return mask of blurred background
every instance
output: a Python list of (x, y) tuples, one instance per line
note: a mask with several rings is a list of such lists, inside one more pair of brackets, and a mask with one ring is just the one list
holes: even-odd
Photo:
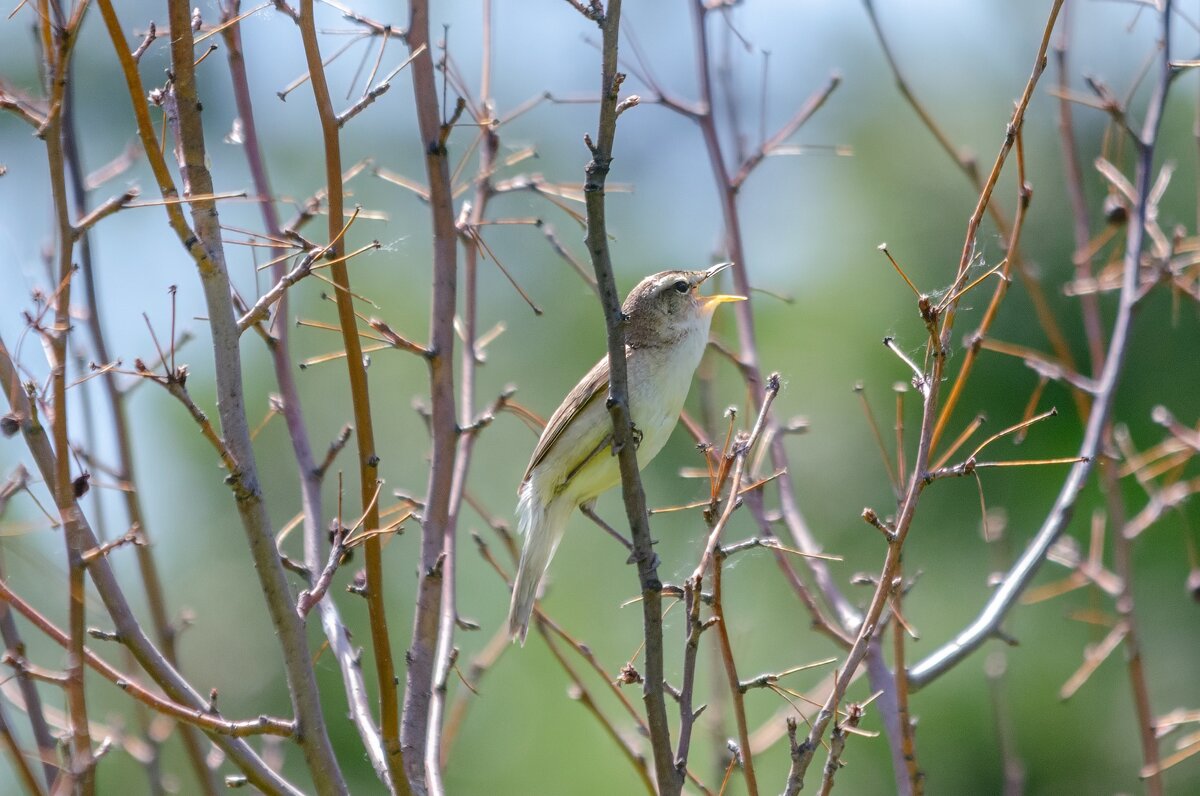
[[(859, 517), (864, 506), (892, 510), (891, 488), (852, 386), (861, 381), (884, 427), (894, 425), (894, 384), (910, 374), (879, 342), (887, 334), (919, 361), (925, 333), (911, 295), (876, 248), (884, 240), (916, 285), (931, 293), (949, 284), (977, 194), (900, 97), (862, 5), (842, 1), (744, 2), (710, 20), (715, 61), (732, 70), (718, 98), (734, 110), (749, 152), (836, 71), (843, 81), (820, 112), (791, 140), (803, 153), (768, 159), (745, 184), (739, 201), (751, 277), (763, 369), (783, 374), (778, 416), (804, 415), (811, 429), (788, 442), (801, 507), (826, 551), (845, 556), (832, 570), (850, 597), (865, 604), (871, 588), (849, 584), (855, 573), (878, 571), (884, 545)], [(1069, 617), (1110, 603), (1084, 591), (1015, 610), (1005, 627), (1020, 646), (989, 645), (912, 698), (918, 755), (931, 794), (1001, 792), (1000, 724), (1010, 724), (1029, 794), (1138, 792), (1141, 759), (1122, 653), (1115, 654), (1070, 701), (1057, 691), (1107, 630)], [(130, 404), (140, 490), (173, 613), (190, 616), (179, 646), (185, 672), (200, 691), (217, 687), (225, 716), (289, 713), (278, 652), (221, 470), (181, 407), (161, 390), (139, 386)], [(602, 728), (567, 692), (569, 682), (538, 637), (507, 650), (482, 679), (450, 754), (448, 791), (466, 794), (627, 794), (641, 786)], [(953, 141), (989, 168), (1033, 63), (1050, 3), (878, 2), (877, 14), (912, 87)], [(490, 226), (485, 241), (544, 313), (537, 317), (489, 260), (480, 261), (480, 329), (505, 324), (477, 375), (480, 405), (515, 383), (518, 402), (545, 417), (604, 350), (603, 316), (589, 288), (530, 226)], [(621, 116), (610, 181), (630, 186), (607, 201), (620, 290), (655, 270), (704, 266), (720, 255), (723, 222), (699, 129), (688, 119), (649, 102)], [(927, 491), (905, 554), (906, 574), (921, 576), (905, 602), (913, 660), (933, 650), (973, 618), (988, 596), (987, 576), (1017, 555), (1051, 505), (1066, 468), (988, 471), (982, 478), (987, 507), (1007, 516), (1004, 540), (989, 546), (980, 535), (980, 495), (970, 479), (942, 482)], [(142, 312), (164, 340), (171, 321), (170, 286), (177, 285), (177, 327), (196, 336), (176, 357), (189, 366), (192, 395), (212, 410), (212, 365), (199, 280), (157, 206), (118, 212), (92, 233), (108, 347), (126, 362), (156, 358)], [(1200, 511), (1194, 502), (1159, 523), (1136, 544), (1136, 604), (1155, 713), (1199, 705), (1200, 609), (1184, 589)], [(49, 283), (44, 259), (54, 240), (44, 147), (15, 116), (0, 116), (0, 336), (33, 375), (45, 377), (45, 357), (20, 314)], [(283, 218), (323, 185), (319, 130), (308, 85), (275, 95), (306, 70), (297, 27), (269, 8), (241, 23), (260, 131)], [(500, 116), (544, 92), (572, 100), (596, 96), (599, 32), (566, 3), (495, 0), (492, 93)], [(351, 182), (349, 201), (373, 212), (350, 230), (351, 249), (377, 238), (383, 248), (352, 261), (353, 286), (399, 334), (424, 341), (429, 326), (430, 232), (424, 203), (366, 170)], [(642, 638), (634, 572), (615, 543), (576, 517), (552, 567), (546, 611), (589, 646), (614, 677)], [(1115, 413), (1141, 448), (1162, 439), (1149, 411), (1161, 402), (1189, 425), (1200, 415), (1200, 331), (1195, 306), (1159, 294), (1139, 314)], [(1029, 108), (1023, 138), (1033, 199), (1022, 243), (1080, 362), (1087, 359), (1077, 302), (1060, 289), (1072, 276), (1073, 242), (1050, 67)], [(732, 558), (724, 582), (739, 670), (744, 678), (832, 656), (764, 550)], [(375, 353), (369, 372), (385, 492), (423, 493), (429, 439), (415, 405), (429, 391), (425, 365), (406, 353)], [(1142, 3), (1072, 1), (1067, 25), (1071, 88), (1091, 74), (1125, 97), (1154, 50), (1157, 17)], [(127, 94), (100, 19), (90, 10), (74, 59), (83, 163), (92, 171), (111, 161), (136, 138)], [(595, 104), (543, 102), (499, 130), (505, 154), (535, 146), (537, 155), (497, 175), (540, 174), (552, 182), (581, 183)], [(0, 555), (13, 588), (54, 618), (65, 617), (61, 540), (29, 498), (19, 498), (0, 519)], [(344, 163), (364, 159), (419, 181), (424, 174), (408, 75), (343, 130)], [(624, 16), (659, 84), (680, 98), (696, 97), (695, 54), (686, 2), (626, 2)], [(1175, 83), (1163, 126), (1159, 159), (1177, 167), (1159, 212), (1162, 228), (1196, 227), (1196, 78), (1186, 73)], [(471, 493), (493, 515), (512, 522), (516, 488), (537, 436), (506, 413), (481, 434), (472, 464)], [(484, 518), (465, 508), (460, 527), (460, 610), (483, 628), (458, 634), (464, 664), (477, 654), (505, 618), (509, 593), (465, 535), (477, 529), (497, 546)], [(197, 70), (216, 190), (252, 190), (239, 145), (224, 50), (215, 51)], [(992, 433), (1020, 419), (1039, 377), (1018, 360), (984, 352), (950, 431), (983, 410)], [(344, 365), (335, 359), (298, 375), (314, 446), (320, 451), (351, 415)], [(282, 420), (271, 420), (255, 440), (272, 519), (280, 528), (300, 509), (294, 464)], [(1033, 429), (1021, 448), (996, 444), (997, 459), (1073, 455), (1082, 429), (1068, 392), (1051, 383), (1038, 406), (1063, 412)], [(705, 498), (708, 484), (678, 474), (703, 462), (682, 429), (644, 474), (652, 507)], [(380, 792), (346, 712), (339, 672), (329, 656), (317, 662), (332, 732), (356, 794)], [(392, 638), (398, 655), (407, 645), (416, 578), (416, 525), (385, 548)], [(475, 92), (480, 68), (480, 4), (457, 0), (435, 4), (432, 23)], [(654, 517), (663, 579), (679, 583), (696, 564), (705, 525), (697, 512)], [(838, 784), (846, 794), (885, 794), (895, 789), (884, 739), (850, 738)], [(31, 6), (0, 24), (0, 76), (9, 86), (38, 91)], [(492, 218), (543, 218), (578, 259), (586, 256), (578, 223), (542, 198), (521, 192), (494, 200)], [(733, 720), (717, 703), (697, 730), (691, 766), (710, 786), (719, 783)], [(1090, 164), (1101, 151), (1107, 116), (1077, 105), (1076, 134), (1096, 230), (1105, 187)], [(1014, 284), (992, 336), (1048, 351), (1025, 292)], [(266, 416), (274, 382), (262, 342), (248, 334), (243, 348), (251, 425)], [(361, 90), (358, 62), (377, 48), (362, 41), (329, 67), (335, 107), (348, 107)], [(147, 783), (135, 760), (118, 748), (98, 767), (102, 793), (142, 793)], [(128, 698), (100, 680), (88, 680), (94, 718), (117, 733), (130, 722)], [(126, 531), (120, 504), (98, 471), (84, 507), (110, 538)], [(270, 286), (247, 247), (228, 248), (235, 285), (251, 298)], [(747, 406), (739, 378), (726, 360), (712, 358), (713, 407)], [(166, 5), (128, 0), (117, 9), (132, 47), (152, 19), (165, 24)], [(330, 322), (336, 316), (312, 279), (292, 291), (295, 317)], [(355, 566), (343, 568), (332, 589), (359, 643), (368, 639), (365, 604), (342, 591)], [(292, 332), (297, 360), (338, 350), (338, 335), (304, 326)], [(765, 791), (781, 790), (787, 766), (786, 739), (755, 760)], [(158, 198), (143, 157), (93, 195), (97, 202), (133, 183)], [(352, 28), (333, 6), (318, 7), (323, 52), (332, 53)], [(1200, 761), (1187, 761), (1166, 774), (1170, 793), (1200, 793)], [(764, 689), (747, 695), (751, 726), (759, 727), (787, 703)], [(1190, 59), (1200, 44), (1189, 6), (1176, 19), (1174, 53)], [(161, 83), (169, 49), (160, 39), (140, 62), (147, 89)], [(684, 625), (680, 609), (667, 616), (668, 677), (677, 674)], [(222, 202), (223, 224), (261, 230), (253, 203)], [(113, 454), (112, 430), (100, 421), (74, 431), (104, 458)], [(102, 417), (98, 382), (73, 390), (79, 417)], [(976, 326), (991, 287), (966, 300), (955, 343)], [(355, 11), (403, 26), (407, 8), (365, 0)], [(1092, 484), (1067, 532), (1085, 541), (1097, 492)], [(699, 684), (707, 699), (723, 676), (718, 659), (702, 654)], [(131, 553), (112, 557), (135, 604), (142, 598)], [(28, 632), (31, 660), (61, 667), (62, 652)], [(979, 237), (985, 268), (1003, 258), (1002, 243), (989, 223)], [(1011, 218), (1017, 190), (1011, 161), (995, 197)], [(3, 473), (27, 457), (19, 437), (0, 442)], [(599, 511), (613, 523), (625, 521), (617, 493), (600, 500)], [(789, 677), (788, 686), (805, 691), (829, 672), (818, 669)], [(188, 781), (177, 742), (167, 745), (165, 765)], [(449, 140), (455, 163), (475, 134), (465, 126)], [(753, 535), (749, 514), (739, 512), (726, 539)], [(402, 61), (406, 48), (395, 42), (384, 55), (381, 75)], [(724, 314), (714, 334), (735, 346), (732, 312)], [(589, 681), (609, 716), (622, 716), (595, 678)], [(917, 398), (908, 393), (905, 424), (918, 428)], [(216, 2), (198, 3), (206, 23), (220, 19)], [(353, 495), (352, 454), (338, 459)], [(297, 750), (286, 748), (288, 772), (303, 769)], [(987, 665), (1007, 670), (996, 686), (983, 674)], [(0, 792), (16, 789), (1, 759)], [(1048, 564), (1039, 584), (1067, 574)], [(652, 93), (631, 76), (625, 93)], [(724, 125), (726, 151), (734, 151), (734, 129)], [(1130, 105), (1140, 120), (1145, 86)], [(97, 601), (88, 620), (107, 626)], [(1102, 299), (1107, 324), (1116, 296)], [(1132, 510), (1145, 498), (1130, 484)], [(882, 729), (870, 710), (864, 728)]]

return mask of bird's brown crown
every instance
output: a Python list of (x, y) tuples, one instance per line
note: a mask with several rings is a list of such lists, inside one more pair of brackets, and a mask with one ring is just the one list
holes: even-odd
[(726, 265), (702, 271), (669, 270), (657, 273), (645, 278), (628, 294), (622, 308), (627, 319), (626, 334), (627, 344), (634, 349), (669, 345), (690, 331), (704, 310), (704, 298), (698, 295), (698, 287)]

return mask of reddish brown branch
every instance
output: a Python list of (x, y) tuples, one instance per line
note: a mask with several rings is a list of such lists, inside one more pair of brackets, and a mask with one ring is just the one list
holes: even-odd
[[(84, 648), (83, 659), (92, 669), (140, 702), (153, 710), (209, 732), (236, 738), (265, 734), (287, 737), (294, 735), (296, 728), (294, 722), (264, 715), (250, 720), (227, 720), (207, 706), (203, 708), (193, 708), (156, 695), (107, 663), (92, 651)], [(12, 591), (4, 580), (0, 580), (0, 600), (10, 606), (53, 641), (65, 648), (71, 643), (69, 634), (58, 628)], [(36, 669), (21, 658), (9, 653), (3, 662), (20, 672), (36, 673)]]
[[(328, 209), (329, 258), (332, 278), (336, 286), (336, 305), (346, 357), (354, 419), (361, 505), (366, 528), (372, 530), (380, 527), (378, 507), (373, 498), (378, 478), (378, 463), (367, 378), (345, 260), (340, 259), (346, 250), (342, 238), (344, 202), (339, 126), (333, 107), (317, 38), (313, 0), (301, 0), (298, 21), (322, 133)], [(385, 583), (382, 567), (382, 538), (373, 534), (365, 542), (366, 594), (381, 712), (381, 729), (391, 786), (399, 793), (408, 792), (403, 771), (405, 756), (401, 749), (399, 708), (395, 685), (396, 680), (385, 606)]]

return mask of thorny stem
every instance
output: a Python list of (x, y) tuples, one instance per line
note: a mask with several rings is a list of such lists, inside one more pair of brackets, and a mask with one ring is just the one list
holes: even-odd
[(841, 758), (844, 752), (846, 740), (850, 734), (844, 727), (853, 728), (857, 726), (863, 714), (862, 708), (857, 705), (851, 705), (848, 711), (845, 727), (836, 721), (830, 737), (828, 757), (823, 772), (821, 787), (819, 791), (820, 796), (828, 796), (832, 791), (836, 775), (843, 765)]
[(430, 30), (428, 0), (412, 1), (407, 45), (415, 58), (411, 65), (420, 143), (425, 157), (433, 235), (432, 292), (429, 350), (432, 456), (421, 531), (419, 574), (408, 663), (401, 732), (405, 769), (415, 793), (424, 793), (427, 785), (425, 764), (441, 606), (447, 537), (455, 532), (451, 504), (458, 436), (453, 363), (455, 339), (453, 324), (456, 309), (458, 231), (455, 225), (450, 169), (445, 140), (452, 127), (441, 124)]

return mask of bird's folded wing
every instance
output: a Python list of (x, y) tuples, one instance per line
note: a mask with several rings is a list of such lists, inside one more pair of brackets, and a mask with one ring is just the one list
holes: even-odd
[[(609, 388), (609, 363), (606, 355), (584, 376), (563, 401), (548, 422), (534, 451), (522, 482), (527, 481), (532, 470), (546, 458), (569, 425), (584, 411), (597, 400), (606, 400)], [(586, 461), (596, 455), (597, 451), (593, 445), (579, 452), (580, 460), (567, 469), (568, 479), (578, 471)], [(634, 350), (626, 349), (627, 363)]]

